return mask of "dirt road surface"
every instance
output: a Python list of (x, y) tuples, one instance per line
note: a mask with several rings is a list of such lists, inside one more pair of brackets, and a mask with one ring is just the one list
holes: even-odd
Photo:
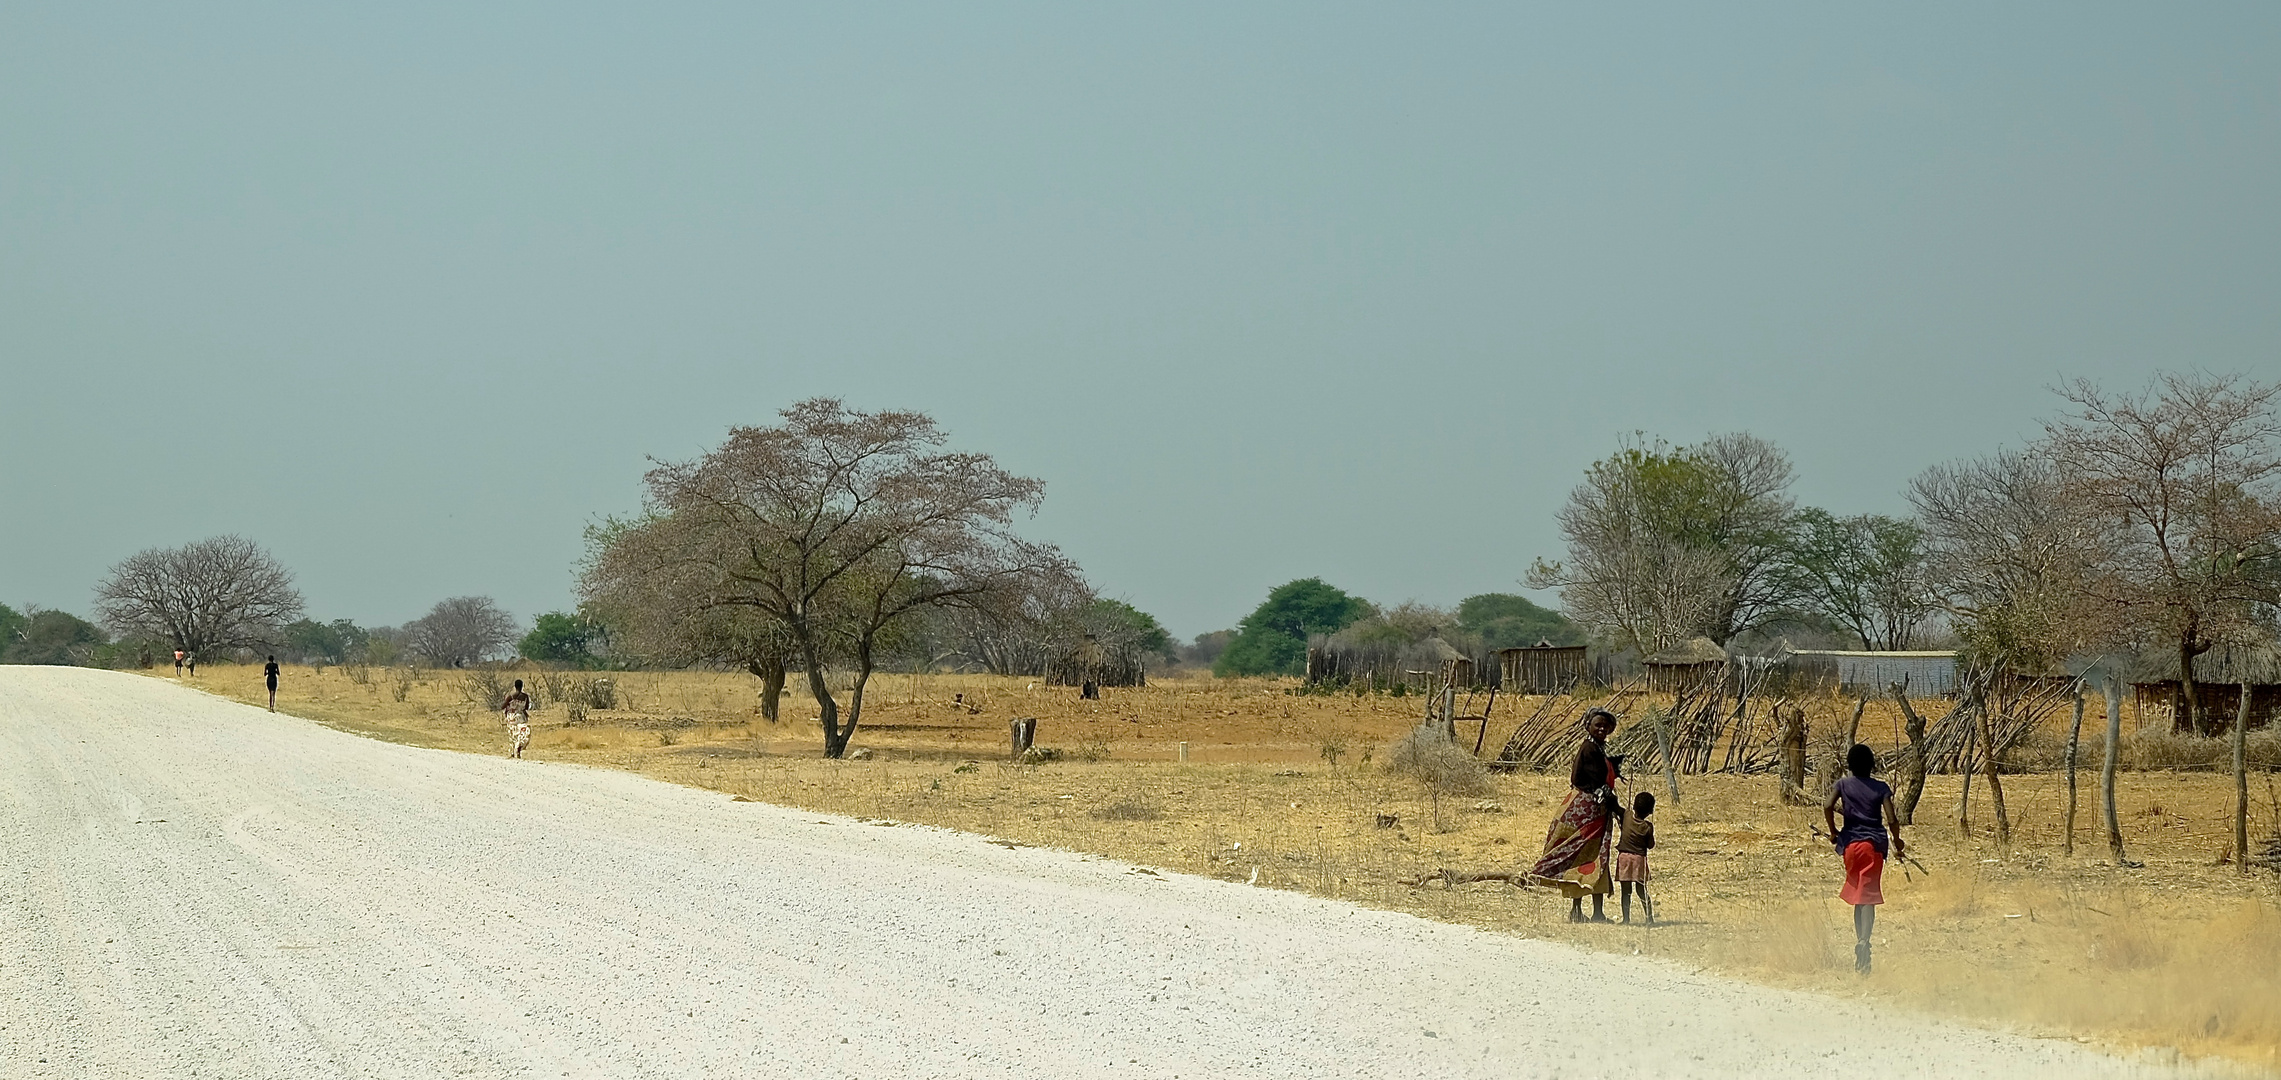
[(921, 828), (831, 819), (608, 771), (418, 749), (372, 741), (138, 676), (75, 669), (0, 667), (0, 1077), (1025, 1077), (2168, 1076), (2177, 1068), (2102, 1056), (2075, 1045), (1870, 1013), (1865, 1005), (1741, 984), (1654, 961), (1599, 955), (1306, 897)]

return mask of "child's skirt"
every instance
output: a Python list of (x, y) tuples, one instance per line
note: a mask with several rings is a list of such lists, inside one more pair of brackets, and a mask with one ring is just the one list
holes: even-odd
[(1641, 854), (1622, 853), (1618, 852), (1614, 866), (1614, 880), (1618, 882), (1630, 882), (1647, 883), (1650, 879), (1646, 855)]
[(1883, 902), (1881, 883), (1885, 858), (1870, 841), (1858, 840), (1848, 845), (1842, 854), (1847, 877), (1839, 895), (1849, 906), (1878, 905)]

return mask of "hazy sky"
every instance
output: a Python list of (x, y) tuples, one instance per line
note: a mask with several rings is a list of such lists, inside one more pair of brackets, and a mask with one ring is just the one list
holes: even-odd
[(1635, 430), (1681, 442), (1747, 428), (1794, 455), (1800, 500), (1842, 512), (1899, 511), (1901, 483), (1928, 464), (2018, 443), (2055, 404), (2045, 387), (2072, 374), (2132, 387), (2162, 366), (2281, 373), (2281, 5), (1668, 6), (1006, 5), (0, 5), (0, 599), (85, 611), (104, 568), (139, 549), (240, 532), (295, 568), (314, 616), (393, 624), (452, 594), (491, 594), (522, 617), (567, 605), (586, 523), (637, 507), (645, 457), (687, 458), (807, 395), (932, 412), (956, 439), (1050, 485), (1031, 534), (1063, 545), (1102, 589), (1156, 613), (1182, 637), (1233, 623), (1278, 582), (1313, 574), (1382, 602), (1515, 590), (1531, 557), (1559, 553), (1553, 514), (1586, 465)]

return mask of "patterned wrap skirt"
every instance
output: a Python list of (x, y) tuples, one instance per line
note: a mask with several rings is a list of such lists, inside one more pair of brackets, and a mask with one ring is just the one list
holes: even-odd
[(1610, 862), (1613, 838), (1611, 816), (1591, 794), (1573, 789), (1548, 829), (1543, 854), (1528, 876), (1532, 884), (1560, 888), (1564, 896), (1573, 898), (1614, 893)]

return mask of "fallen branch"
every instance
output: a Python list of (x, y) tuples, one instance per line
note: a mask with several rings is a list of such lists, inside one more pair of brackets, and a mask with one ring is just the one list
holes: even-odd
[(1490, 881), (1506, 882), (1518, 888), (1531, 888), (1524, 872), (1508, 871), (1493, 871), (1469, 873), (1461, 873), (1444, 868), (1415, 878), (1401, 879), (1401, 883), (1410, 887), (1419, 887), (1439, 879), (1445, 889), (1459, 885)]

